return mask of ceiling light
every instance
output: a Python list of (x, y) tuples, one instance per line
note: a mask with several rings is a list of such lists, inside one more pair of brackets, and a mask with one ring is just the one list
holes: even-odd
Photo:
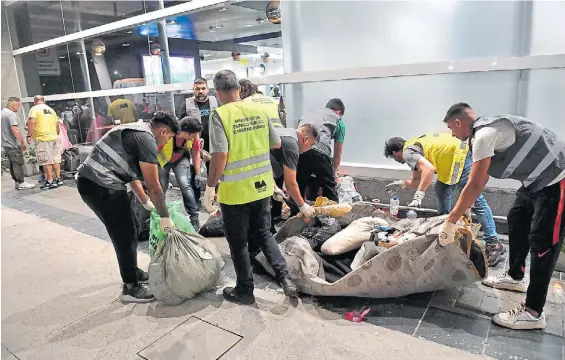
[(222, 29), (224, 26), (220, 24), (216, 25), (213, 27), (216, 29)]
[(66, 57), (64, 56), (59, 56), (59, 59), (66, 59)]
[(252, 27), (254, 25), (250, 24), (247, 24), (244, 26), (248, 27)]
[(166, 24), (172, 25), (176, 24), (176, 21), (174, 20), (170, 20), (166, 22), (168, 23)]
[(114, 71), (114, 74), (117, 75), (118, 73), (118, 71)]
[(120, 46), (124, 47), (128, 47), (131, 45), (128, 43), (124, 43)]
[(227, 10), (227, 8), (226, 7), (222, 7), (217, 10), (220, 12), (222, 12)]
[(81, 55), (83, 53), (79, 52), (76, 52), (76, 55)]
[(131, 34), (134, 32), (130, 30), (129, 30), (125, 32), (127, 33), (125, 34)]

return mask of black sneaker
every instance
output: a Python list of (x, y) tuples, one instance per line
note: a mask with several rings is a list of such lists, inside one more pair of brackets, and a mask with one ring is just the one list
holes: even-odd
[(280, 284), (283, 289), (285, 296), (289, 297), (294, 298), (298, 297), (298, 291), (296, 287), (290, 279), (286, 278), (282, 279), (284, 280), (281, 280)]
[(255, 298), (252, 292), (248, 293), (238, 292), (237, 288), (231, 287), (227, 287), (223, 289), (223, 297), (228, 301), (244, 305), (250, 305), (255, 303)]
[(62, 186), (63, 184), (63, 180), (61, 179), (57, 179), (53, 181), (59, 186)]
[(41, 185), (40, 188), (41, 189), (43, 190), (54, 189), (58, 187), (57, 183), (55, 181), (51, 182), (47, 182), (47, 181)]
[(500, 243), (496, 243), (498, 244), (487, 244), (485, 248), (486, 256), (487, 256), (488, 264), (489, 267), (493, 267), (497, 265), (500, 261), (502, 261), (503, 256), (506, 252), (506, 248)]
[(150, 302), (155, 299), (149, 288), (146, 284), (140, 283), (135, 284), (123, 284), (123, 290), (120, 296), (120, 301), (128, 303), (145, 303)]
[(138, 268), (137, 271), (137, 278), (139, 282), (146, 283), (149, 281), (149, 277), (148, 273)]

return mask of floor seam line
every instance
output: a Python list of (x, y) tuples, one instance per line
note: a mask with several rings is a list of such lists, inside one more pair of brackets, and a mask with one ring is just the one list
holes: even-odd
[(412, 336), (415, 337), (418, 330), (427, 312), (430, 307), (432, 301), (435, 295), (435, 291), (434, 294), (428, 303), (424, 312), (420, 320), (419, 320), (413, 333)]

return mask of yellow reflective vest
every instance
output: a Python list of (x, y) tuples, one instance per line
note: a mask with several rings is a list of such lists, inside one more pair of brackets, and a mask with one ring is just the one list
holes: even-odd
[(243, 101), (253, 103), (261, 107), (264, 110), (271, 121), (274, 127), (283, 127), (280, 119), (279, 112), (279, 105), (277, 100), (271, 97), (265, 96), (261, 94), (254, 94), (244, 99)]
[(431, 133), (405, 141), (404, 150), (410, 146), (419, 144), (422, 148), (424, 153), (424, 157), (435, 167), (439, 182), (449, 185), (453, 185), (459, 182), (464, 166), (467, 154), (469, 149), (466, 141), (462, 141), (454, 137), (450, 134), (444, 133)]
[(229, 205), (237, 205), (249, 203), (272, 196), (274, 189), (274, 183), (270, 160), (269, 128), (267, 116), (262, 108), (253, 102), (237, 101), (218, 107), (216, 111), (222, 122), (227, 137), (229, 148), (227, 163), (221, 179), (217, 195), (219, 203)]
[[(172, 156), (174, 149), (174, 141), (176, 141), (176, 137), (174, 136), (159, 150), (158, 155), (158, 162), (162, 169), (168, 162), (169, 162), (172, 157)], [(187, 140), (186, 143), (186, 148), (191, 151), (194, 140)]]

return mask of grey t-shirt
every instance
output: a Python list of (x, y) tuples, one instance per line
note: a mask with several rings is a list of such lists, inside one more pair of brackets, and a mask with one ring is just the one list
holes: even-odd
[(6, 148), (19, 149), (19, 144), (17, 140), (12, 131), (12, 126), (18, 126), (19, 122), (18, 121), (17, 114), (8, 108), (3, 108), (1, 111), (1, 146)]
[[(209, 122), (210, 150), (210, 154), (217, 152), (228, 152), (229, 148), (229, 145), (225, 130), (221, 119), (219, 115), (215, 109), (210, 115)], [(279, 136), (276, 132), (271, 121), (268, 119), (269, 133), (269, 144), (273, 146), (281, 142), (281, 140)]]
[(272, 149), (270, 153), (271, 162), (274, 178), (279, 178), (284, 175), (284, 167), (286, 167), (293, 171), (296, 171), (298, 163), (300, 152), (298, 142), (295, 137), (282, 135), (280, 136), (281, 140), (281, 148), (277, 149)]
[(424, 155), (423, 149), (418, 145), (411, 145), (406, 148), (403, 152), (403, 157), (406, 163), (410, 168), (413, 171), (418, 171), (417, 164), (418, 162)]

